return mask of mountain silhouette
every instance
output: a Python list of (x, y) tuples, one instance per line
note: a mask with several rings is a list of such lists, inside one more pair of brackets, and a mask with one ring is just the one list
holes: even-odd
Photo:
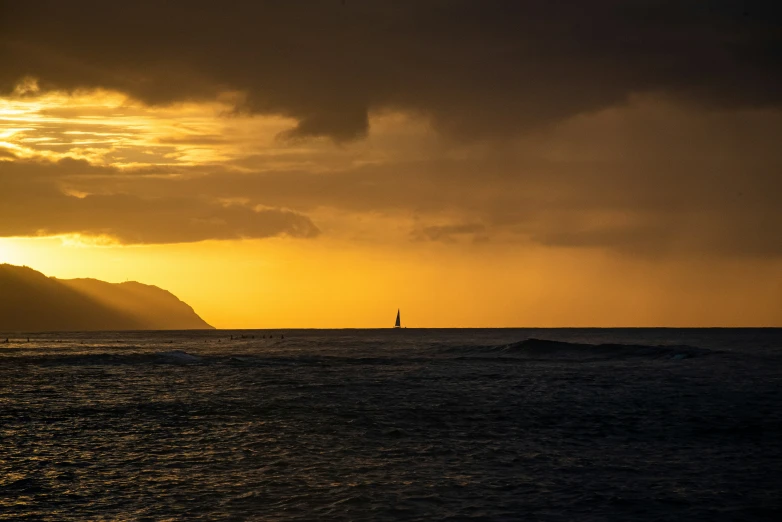
[(154, 286), (133, 282), (114, 284), (92, 279), (78, 279), (66, 280), (49, 277), (28, 267), (0, 264), (0, 331), (51, 331), (209, 329), (213, 328), (199, 317), (191, 307), (169, 292)]

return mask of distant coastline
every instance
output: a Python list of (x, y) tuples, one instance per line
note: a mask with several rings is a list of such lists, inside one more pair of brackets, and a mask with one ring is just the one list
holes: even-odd
[(166, 290), (136, 282), (128, 282), (115, 284), (93, 279), (59, 279), (47, 276), (29, 267), (6, 264), (0, 264), (0, 331), (9, 332), (133, 330), (182, 330), (215, 329), (199, 316), (191, 307)]

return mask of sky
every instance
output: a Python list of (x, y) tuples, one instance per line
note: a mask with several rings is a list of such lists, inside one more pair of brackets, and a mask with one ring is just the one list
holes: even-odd
[(136, 280), (170, 290), (214, 326), (225, 328), (392, 327), (398, 307), (408, 327), (782, 326), (782, 5), (774, 1), (643, 1), (541, 2), (501, 0), (170, 2), (0, 2), (0, 262), (27, 265), (57, 278), (92, 277), (113, 282)]

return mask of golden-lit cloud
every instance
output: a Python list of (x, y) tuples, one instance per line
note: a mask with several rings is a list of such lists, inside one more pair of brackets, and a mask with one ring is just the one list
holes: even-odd
[(242, 157), (250, 144), (257, 154), (275, 141), (275, 136), (291, 126), (291, 121), (277, 117), (255, 118), (230, 114), (236, 94), (228, 93), (215, 102), (181, 103), (166, 107), (149, 107), (116, 91), (94, 90), (81, 90), (73, 93), (56, 91), (28, 93), (0, 99), (0, 146), (22, 158), (41, 158), (55, 160), (64, 158), (83, 159), (98, 165), (111, 165), (121, 168), (154, 165), (194, 165), (216, 163)]

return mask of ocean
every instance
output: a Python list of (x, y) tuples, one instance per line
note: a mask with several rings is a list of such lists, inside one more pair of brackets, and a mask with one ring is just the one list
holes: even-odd
[(390, 329), (382, 330), (286, 330), (29, 334), (0, 334), (0, 358), (0, 520), (487, 520), (639, 520), (779, 520), (782, 506), (782, 329)]

